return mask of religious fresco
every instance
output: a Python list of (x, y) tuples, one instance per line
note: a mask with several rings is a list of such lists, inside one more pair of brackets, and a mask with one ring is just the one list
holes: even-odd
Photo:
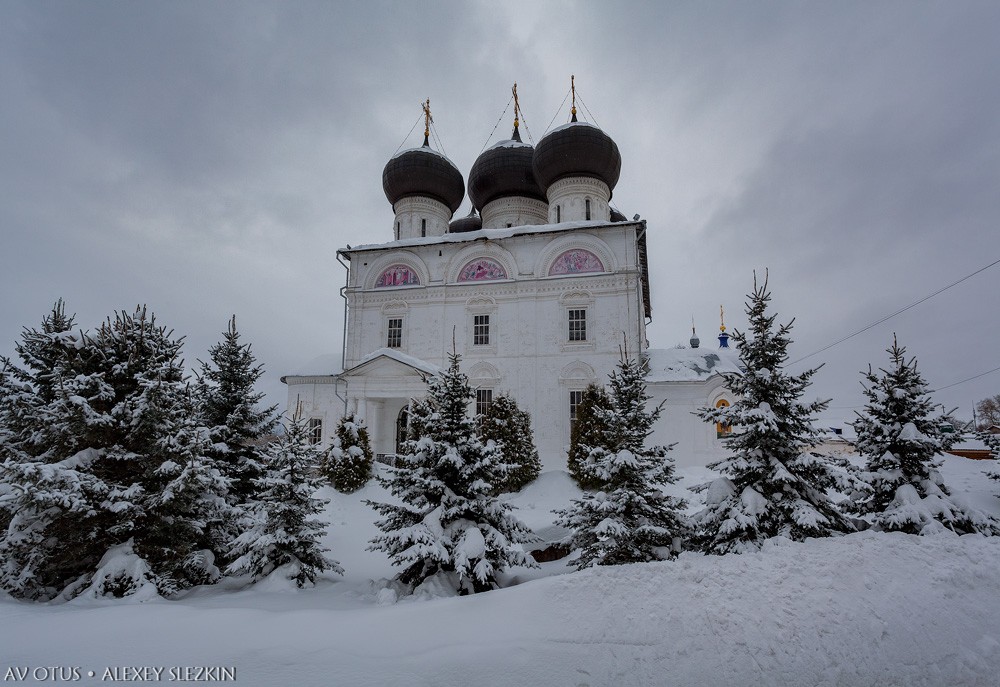
[(493, 260), (485, 258), (480, 258), (470, 262), (463, 267), (458, 276), (458, 282), (474, 281), (497, 280), (507, 279), (508, 276), (503, 266)]
[(375, 284), (375, 288), (382, 288), (404, 286), (419, 285), (419, 278), (415, 271), (407, 265), (401, 264), (394, 264), (387, 268), (379, 277)]
[(549, 271), (549, 276), (597, 272), (604, 272), (605, 268), (601, 260), (592, 252), (582, 249), (572, 249), (562, 253), (554, 262)]

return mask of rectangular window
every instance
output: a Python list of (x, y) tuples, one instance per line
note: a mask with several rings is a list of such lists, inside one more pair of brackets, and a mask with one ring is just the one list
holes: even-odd
[(477, 346), (484, 346), (490, 344), (490, 315), (474, 315), (473, 322), (473, 344)]
[(488, 413), (493, 397), (493, 389), (476, 389), (476, 411), (477, 415), (485, 415)]
[(576, 420), (578, 408), (582, 401), (583, 391), (581, 390), (570, 391), (569, 399), (570, 419), (572, 425)]
[(322, 427), (323, 421), (319, 418), (311, 418), (309, 421), (309, 442), (312, 444), (320, 444), (322, 441)]
[(426, 219), (422, 219), (421, 222), (421, 237), (426, 237)]
[(582, 342), (587, 341), (586, 314), (586, 309), (573, 309), (568, 311), (568, 339), (572, 342)]
[(392, 348), (400, 348), (402, 339), (402, 318), (392, 318), (388, 320), (387, 335), (387, 347)]

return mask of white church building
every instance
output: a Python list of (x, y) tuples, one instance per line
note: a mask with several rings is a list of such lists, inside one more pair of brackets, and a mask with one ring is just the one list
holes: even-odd
[(342, 248), (336, 255), (346, 267), (346, 322), (340, 370), (313, 370), (281, 378), (288, 388), (288, 407), (308, 418), (315, 442), (330, 444), (340, 417), (349, 412), (366, 420), (375, 454), (389, 463), (405, 434), (406, 408), (410, 400), (427, 394), (425, 378), (446, 366), (453, 347), (476, 393), (474, 412), (483, 412), (499, 394), (509, 394), (532, 417), (534, 439), (545, 470), (565, 469), (571, 426), (583, 389), (590, 383), (606, 384), (623, 350), (649, 357), (651, 403), (664, 405), (650, 443), (677, 444), (671, 454), (679, 466), (704, 465), (722, 455), (720, 436), (726, 429), (701, 421), (692, 411), (732, 401), (720, 373), (738, 371), (736, 352), (725, 346), (727, 336), (702, 349), (693, 335), (690, 348), (650, 349), (645, 332), (652, 315), (645, 220), (628, 220), (609, 205), (622, 167), (617, 144), (598, 127), (577, 120), (574, 107), (572, 121), (547, 133), (534, 147), (520, 141), (516, 111), (512, 137), (482, 152), (469, 173), (468, 194), (475, 209), (468, 217), (453, 219), (467, 192), (462, 174), (449, 159), (429, 147), (427, 129), (423, 146), (396, 154), (384, 167), (383, 187), (394, 213), (392, 225), (372, 232), (371, 238), (392, 240)]

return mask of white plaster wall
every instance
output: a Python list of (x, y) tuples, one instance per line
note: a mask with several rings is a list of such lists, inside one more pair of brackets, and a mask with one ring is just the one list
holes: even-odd
[(706, 381), (650, 383), (646, 388), (650, 395), (649, 408), (663, 403), (661, 416), (655, 425), (648, 441), (650, 445), (665, 445), (676, 443), (670, 454), (678, 467), (703, 466), (724, 457), (726, 453), (721, 441), (717, 436), (715, 424), (704, 421), (693, 413), (702, 407), (714, 407), (716, 401), (723, 397), (732, 402), (732, 396), (722, 385), (722, 378), (717, 376)]

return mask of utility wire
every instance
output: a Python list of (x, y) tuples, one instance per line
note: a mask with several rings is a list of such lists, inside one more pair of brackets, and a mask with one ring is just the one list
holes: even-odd
[(406, 142), (423, 117), (422, 113), (417, 119), (409, 132), (403, 140), (399, 146), (393, 154), (393, 158), (396, 155)]
[(500, 117), (497, 122), (488, 138), (480, 152), (480, 154), (484, 151), (495, 133), (500, 124), (503, 120), (510, 105), (513, 100), (513, 95), (512, 95)]
[(1000, 366), (957, 382), (956, 382), (940, 387), (931, 391), (935, 392), (945, 390), (987, 375), (1000, 370)]
[(947, 285), (913, 303), (902, 308), (848, 335), (839, 339), (828, 345), (787, 364), (793, 365), (825, 351), (877, 326), (900, 314), (909, 310), (984, 271), (1000, 263), (999, 259)]

